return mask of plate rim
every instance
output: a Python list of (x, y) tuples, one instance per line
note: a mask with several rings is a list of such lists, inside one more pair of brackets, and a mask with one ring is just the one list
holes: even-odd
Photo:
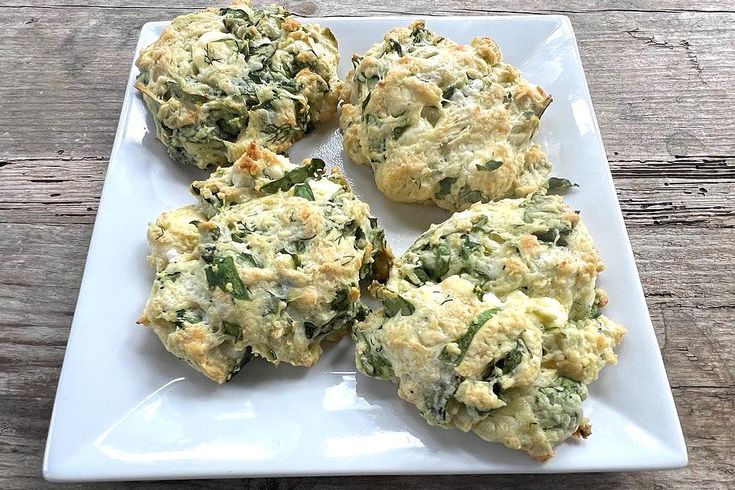
[[(543, 474), (585, 472), (604, 472), (678, 469), (688, 465), (688, 451), (665, 365), (659, 348), (652, 356), (666, 379), (665, 403), (675, 416), (676, 440), (673, 445), (667, 444), (668, 459), (655, 464), (643, 464), (634, 468), (624, 464), (593, 468), (549, 469), (541, 465), (530, 471), (526, 468), (496, 471), (479, 469), (463, 471), (384, 471), (368, 470), (356, 472), (338, 469), (332, 472), (269, 473), (248, 472), (228, 474), (219, 473), (188, 475), (162, 474), (158, 476), (147, 474), (105, 477), (88, 473), (84, 475), (77, 474), (74, 470), (66, 471), (58, 465), (59, 461), (52, 467), (51, 448), (54, 443), (54, 428), (59, 409), (67, 365), (68, 346), (80, 335), (80, 328), (74, 328), (77, 318), (77, 310), (84, 291), (88, 291), (88, 267), (104, 206), (111, 199), (104, 199), (110, 177), (109, 166), (118, 160), (126, 129), (130, 121), (130, 110), (134, 100), (133, 86), (136, 75), (135, 61), (142, 47), (145, 31), (169, 24), (171, 20), (147, 21), (141, 26), (132, 61), (116, 131), (100, 196), (100, 202), (94, 222), (77, 299), (57, 385), (44, 452), (42, 471), (44, 479), (50, 482), (112, 481), (152, 479), (187, 479), (249, 477), (302, 477), (325, 476), (407, 475), (476, 474)], [(596, 142), (602, 152), (605, 164), (606, 186), (616, 191), (583, 64), (575, 31), (568, 16), (559, 14), (536, 14), (528, 13), (503, 15), (423, 15), (333, 16), (303, 17), (294, 13), (295, 17), (317, 23), (321, 21), (359, 22), (370, 21), (391, 21), (397, 23), (419, 19), (445, 21), (501, 21), (554, 19), (559, 23), (553, 32), (560, 27), (565, 29), (571, 40), (571, 53), (579, 66), (583, 88), (583, 96), (590, 106)], [(629, 258), (636, 281), (634, 286), (645, 304), (645, 317), (642, 321), (646, 335), (657, 342), (639, 272), (617, 194), (613, 191), (615, 220), (624, 233), (625, 253)]]

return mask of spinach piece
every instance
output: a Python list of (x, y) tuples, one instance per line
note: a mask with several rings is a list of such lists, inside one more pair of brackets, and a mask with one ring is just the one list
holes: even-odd
[(487, 202), (490, 200), (484, 194), (484, 193), (478, 190), (473, 190), (469, 185), (465, 185), (460, 188), (458, 195), (459, 195), (460, 200), (470, 203), (479, 202)]
[(596, 304), (593, 304), (590, 309), (589, 315), (591, 319), (596, 319), (601, 316), (602, 312), (600, 307)]
[(478, 171), (492, 171), (496, 170), (502, 166), (504, 162), (496, 160), (489, 160), (489, 161), (483, 164), (477, 164), (476, 167)]
[(474, 268), (474, 265), (476, 261), (476, 253), (483, 248), (481, 244), (476, 242), (472, 241), (469, 234), (464, 234), (459, 237), (462, 238), (464, 242), (462, 249), (460, 252), (460, 256), (465, 263), (465, 269), (471, 272)]
[(270, 143), (277, 143), (275, 144), (283, 143), (289, 140), (293, 139), (296, 128), (289, 123), (285, 123), (277, 126), (273, 124), (269, 124), (264, 127), (264, 132), (271, 134), (267, 141)]
[(360, 365), (366, 374), (373, 377), (385, 379), (391, 377), (393, 372), (392, 365), (388, 359), (374, 352), (371, 356), (363, 355), (360, 360)]
[(302, 263), (300, 259), (299, 254), (306, 252), (306, 244), (305, 240), (297, 240), (291, 243), (293, 251), (286, 248), (279, 250), (278, 254), (279, 253), (290, 255), (293, 261), (296, 268), (301, 267)]
[(444, 277), (449, 271), (452, 252), (449, 246), (445, 243), (440, 243), (434, 250), (433, 255), (424, 255), (421, 259), (421, 267), (434, 282), (441, 282)]
[(428, 419), (437, 421), (441, 423), (446, 422), (447, 416), (447, 412), (446, 408), (449, 401), (455, 394), (463, 378), (452, 372), (447, 379), (441, 379), (431, 390), (425, 401), (427, 411)]
[(548, 231), (542, 232), (535, 232), (534, 235), (541, 241), (549, 243), (555, 243), (559, 237), (559, 233), (557, 229), (549, 229)]
[(245, 116), (224, 118), (218, 119), (214, 121), (222, 139), (227, 141), (234, 142), (237, 138), (243, 128), (247, 126), (248, 115), (246, 114)]
[(511, 373), (522, 361), (528, 350), (525, 343), (522, 339), (516, 339), (516, 346), (503, 358), (489, 364), (482, 376), (483, 380), (491, 379), (499, 374), (495, 371), (500, 370), (500, 375), (505, 375)]
[(364, 112), (369, 102), (371, 97), (372, 91), (370, 91), (362, 102), (361, 107), (362, 112)]
[(415, 274), (420, 281), (425, 282), (429, 281), (430, 279), (428, 275), (424, 269), (420, 267), (417, 267), (414, 271)]
[(453, 185), (457, 180), (457, 178), (450, 177), (446, 177), (438, 182), (439, 189), (438, 189), (434, 197), (441, 198), (449, 194)]
[(410, 35), (414, 44), (418, 44), (424, 42), (428, 42), (428, 38), (430, 34), (430, 32), (424, 28), (417, 26), (412, 31)]
[(579, 185), (573, 182), (568, 179), (562, 178), (550, 177), (547, 182), (547, 194), (555, 194), (560, 195), (564, 194), (574, 187), (579, 187)]
[(273, 194), (279, 191), (286, 191), (297, 184), (303, 183), (310, 178), (317, 178), (324, 173), (325, 165), (323, 160), (316, 158), (312, 158), (307, 164), (287, 172), (284, 176), (279, 179), (275, 180), (264, 185), (259, 190), (265, 194)]
[(180, 277), (181, 273), (182, 272), (178, 271), (166, 275), (165, 277), (172, 282), (176, 282), (176, 280)]
[(431, 280), (430, 276), (427, 273), (421, 266), (418, 266), (413, 269), (413, 272), (419, 282), (415, 283), (409, 279), (406, 279), (414, 285), (418, 286), (422, 285)]
[(456, 87), (454, 85), (450, 85), (444, 90), (442, 94), (442, 98), (447, 101), (450, 100), (456, 91)]
[(176, 328), (184, 328), (184, 323), (195, 324), (201, 322), (202, 318), (202, 314), (201, 310), (196, 309), (192, 310), (181, 309), (176, 311), (176, 315), (175, 324)]
[(314, 324), (310, 322), (304, 322), (304, 332), (307, 339), (312, 340), (319, 333), (320, 329)]
[(396, 296), (395, 298), (390, 298), (383, 301), (383, 305), (385, 309), (385, 313), (390, 319), (399, 313), (403, 316), (411, 316), (415, 311), (414, 305), (400, 296)]
[(448, 273), (452, 252), (450, 248), (446, 243), (441, 243), (435, 250), (433, 274), (438, 278), (443, 278)]
[(297, 268), (301, 266), (302, 264), (299, 256), (295, 253), (290, 252), (286, 249), (284, 248), (279, 251), (279, 253), (285, 254), (289, 255), (292, 259), (294, 263), (294, 267)]
[(355, 240), (355, 246), (359, 249), (364, 249), (367, 244), (367, 241), (365, 231), (361, 227), (357, 227), (354, 232)]
[[(303, 88), (302, 83), (297, 80), (285, 80), (279, 82), (280, 87), (293, 95), (297, 95), (298, 91)], [(301, 108), (306, 110), (306, 108), (300, 101), (296, 100), (295, 103), (298, 103)], [(313, 50), (310, 51), (314, 52)]]
[[(361, 321), (365, 319), (367, 315), (366, 308), (359, 303), (355, 305), (354, 313), (349, 312), (349, 297), (346, 290), (344, 290), (345, 296), (344, 298), (347, 302), (347, 307), (342, 311), (334, 315), (329, 321), (322, 325), (318, 326), (309, 322), (304, 322), (304, 332), (308, 340), (313, 340), (327, 335), (343, 327), (351, 328), (356, 321)], [(343, 300), (341, 297), (336, 297), (331, 304), (333, 307), (336, 302)]]
[(345, 238), (352, 237), (350, 236), (355, 236), (357, 241), (357, 230), (361, 229), (359, 228), (357, 223), (355, 219), (350, 220), (344, 224), (341, 230), (341, 236)]
[(303, 183), (301, 184), (297, 184), (293, 187), (294, 191), (293, 195), (296, 197), (300, 197), (307, 200), (314, 201), (315, 199), (313, 192), (311, 188), (308, 183)]
[(572, 226), (563, 222), (560, 228), (551, 228), (544, 232), (534, 232), (533, 235), (537, 237), (540, 241), (561, 246), (568, 246), (568, 240), (567, 240), (573, 229)]
[(229, 15), (235, 18), (243, 19), (247, 21), (253, 23), (246, 11), (242, 9), (225, 7), (219, 9), (219, 15), (224, 16)]
[(259, 266), (252, 255), (248, 253), (244, 252), (237, 252), (237, 256), (238, 262), (248, 267), (259, 267)]
[[(231, 294), (234, 298), (244, 300), (250, 299), (248, 291), (240, 278), (235, 265), (234, 260), (231, 256), (223, 257), (219, 256), (214, 258), (213, 265), (205, 267), (205, 273), (209, 287), (213, 289), (218, 288), (225, 292)], [(231, 287), (231, 291), (227, 289), (228, 283)]]
[(488, 224), (489, 220), (487, 216), (486, 215), (482, 215), (476, 220), (478, 221), (473, 222), (472, 229), (474, 231), (480, 230), (481, 231), (488, 231), (482, 229)]
[(559, 376), (557, 385), (539, 389), (548, 395), (550, 401), (555, 404), (560, 404), (564, 398), (575, 395), (584, 400), (587, 395), (587, 388), (579, 382), (567, 377)]
[(334, 299), (330, 303), (330, 309), (335, 311), (342, 312), (347, 311), (349, 308), (351, 303), (350, 299), (349, 290), (345, 288), (340, 290), (336, 292)]
[(461, 363), (475, 335), (484, 325), (490, 319), (500, 310), (495, 308), (493, 309), (488, 309), (477, 316), (470, 324), (467, 330), (460, 338), (455, 341), (461, 351), (459, 355), (452, 355), (447, 352), (445, 347), (439, 357), (441, 359), (452, 363), (456, 366)]
[(394, 375), (392, 366), (389, 360), (382, 355), (383, 347), (379, 345), (374, 347), (363, 331), (353, 329), (352, 335), (358, 346), (363, 348), (357, 348), (356, 361), (358, 368), (368, 376), (384, 379), (391, 379)]
[(402, 126), (394, 128), (392, 132), (393, 138), (396, 140), (398, 140), (406, 130), (411, 126), (408, 125), (404, 125), (406, 126)]
[(534, 398), (531, 407), (538, 420), (539, 426), (544, 430), (562, 430), (570, 432), (582, 422), (583, 418), (582, 401), (587, 397), (587, 391), (584, 385), (565, 377), (559, 377), (556, 385), (539, 388), (534, 394)]
[(243, 352), (240, 360), (238, 363), (228, 375), (226, 380), (229, 381), (236, 373), (240, 371), (242, 367), (246, 364), (254, 357), (252, 351), (252, 346), (247, 346)]
[(397, 41), (393, 39), (388, 39), (387, 44), (388, 42), (388, 47), (386, 48), (385, 53), (392, 52), (390, 51), (395, 51), (399, 56), (403, 56), (403, 50), (401, 44)]
[(222, 321), (222, 327), (225, 333), (235, 338), (236, 342), (242, 339), (242, 331), (241, 327), (237, 324), (230, 322), (226, 321)]

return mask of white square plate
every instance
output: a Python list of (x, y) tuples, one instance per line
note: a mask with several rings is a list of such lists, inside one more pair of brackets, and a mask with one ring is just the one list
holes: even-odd
[[(630, 329), (619, 351), (619, 365), (605, 368), (584, 407), (595, 428), (591, 439), (562, 443), (554, 459), (542, 465), (523, 454), (460, 432), (429, 427), (414, 408), (398, 398), (395, 385), (356, 374), (350, 338), (328, 347), (322, 360), (311, 370), (253, 360), (231, 383), (217, 386), (166, 352), (152, 331), (135, 325), (154, 277), (146, 262), (146, 226), (162, 211), (194, 202), (187, 187), (204, 173), (173, 163), (154, 135), (154, 125), (133, 85), (137, 69), (132, 68), (95, 226), (59, 385), (45, 454), (44, 477), (53, 480), (82, 480), (373, 474), (490, 473), (642, 470), (681, 467), (687, 463), (686, 449), (611, 178), (571, 25), (565, 16), (520, 16), (516, 17), (459, 17), (427, 18), (427, 27), (464, 44), (480, 34), (496, 38), (507, 61), (521, 68), (526, 78), (548, 90), (555, 98), (544, 117), (538, 138), (555, 164), (554, 175), (568, 177), (581, 185), (567, 199), (581, 212), (608, 266), (600, 281), (611, 297), (607, 314)], [(344, 168), (357, 193), (371, 205), (396, 253), (402, 253), (417, 235), (449, 214), (434, 208), (389, 202), (377, 191), (369, 168), (350, 162), (343, 153), (335, 121), (296, 144), (290, 155), (295, 162), (312, 155)], [(341, 43), (341, 76), (346, 75), (352, 53), (364, 51), (392, 27), (409, 24), (411, 17), (309, 19), (330, 27)], [(154, 41), (166, 26), (165, 21), (144, 25), (137, 49)]]

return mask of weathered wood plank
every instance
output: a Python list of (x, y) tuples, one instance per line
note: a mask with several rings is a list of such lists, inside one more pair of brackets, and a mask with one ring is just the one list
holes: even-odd
[(76, 159), (59, 157), (54, 159), (37, 160), (33, 159), (8, 160), (0, 160), (0, 178), (5, 184), (0, 190), (0, 223), (94, 223), (108, 161), (100, 158), (86, 158)]
[[(605, 142), (611, 159), (668, 161), (673, 155), (689, 157), (735, 156), (735, 133), (723, 130), (735, 111), (735, 93), (729, 88), (735, 84), (735, 30), (726, 27), (735, 23), (735, 14), (686, 12), (653, 15), (643, 12), (610, 12), (571, 14)], [(55, 157), (58, 150), (73, 158), (109, 157), (127, 75), (139, 29), (145, 21), (167, 19), (185, 10), (160, 8), (44, 8), (27, 7), (7, 9), (0, 18), (0, 28), (4, 33), (4, 55), (0, 60), (0, 72), (7, 83), (0, 84), (0, 101), (4, 101), (0, 117), (0, 160), (19, 156), (46, 159)], [(378, 12), (372, 5), (345, 3), (316, 8), (315, 14), (366, 14)], [(432, 10), (426, 3), (418, 2), (405, 9), (424, 14)], [(25, 77), (29, 59), (34, 59), (34, 77)], [(459, 13), (481, 13), (467, 8)], [(23, 100), (24, 104), (12, 104), (12, 100)]]
[[(690, 467), (676, 472), (590, 475), (274, 479), (186, 482), (191, 488), (278, 488), (343, 486), (370, 488), (389, 484), (415, 488), (511, 486), (528, 489), (542, 485), (590, 488), (649, 487), (730, 487), (735, 480), (734, 443), (735, 283), (732, 279), (735, 235), (732, 190), (735, 186), (735, 135), (731, 130), (735, 100), (731, 88), (735, 83), (735, 5), (730, 1), (689, 2), (685, 0), (664, 0), (660, 2), (575, 0), (567, 2), (500, 0), (489, 5), (475, 5), (465, 0), (449, 0), (438, 6), (426, 0), (402, 3), (297, 1), (285, 2), (295, 13), (312, 16), (412, 13), (427, 14), (568, 13), (576, 31), (585, 68), (653, 320), (690, 451)], [(198, 6), (220, 3), (199, 0), (181, 8), (182, 2), (121, 0), (112, 5), (95, 0), (0, 0), (0, 41), (4, 47), (0, 63), (0, 255), (0, 441), (0, 488), (41, 488), (40, 463), (57, 379), (122, 99), (129, 64), (141, 24), (150, 20), (163, 20)], [(179, 481), (153, 484), (101, 486), (106, 487), (181, 487)]]
[[(466, 0), (447, 0), (441, 3), (441, 12), (471, 11), (508, 12), (552, 13), (623, 12), (640, 12), (673, 13), (684, 12), (715, 13), (735, 11), (732, 2), (725, 0), (710, 0), (693, 5), (690, 0), (671, 0), (659, 1), (653, 7), (650, 1), (640, 0), (615, 1), (573, 0), (562, 3), (546, 0), (498, 0), (487, 6), (467, 4)], [(26, 0), (0, 0), (0, 6), (24, 7), (32, 5), (38, 7), (90, 7), (143, 9), (150, 8), (186, 8), (191, 10), (228, 4), (227, 0), (198, 0), (194, 2), (183, 2), (179, 0), (158, 0), (154, 2), (143, 2), (139, 0), (118, 0), (113, 7), (98, 0), (45, 0), (34, 2)], [(285, 0), (280, 3), (295, 12), (305, 15), (365, 15), (385, 9), (385, 2), (374, 0), (363, 2), (337, 2), (333, 0), (319, 3), (307, 0)], [(434, 12), (438, 7), (426, 0), (420, 0), (412, 5), (392, 5), (393, 12)], [(256, 5), (270, 3), (256, 0)]]

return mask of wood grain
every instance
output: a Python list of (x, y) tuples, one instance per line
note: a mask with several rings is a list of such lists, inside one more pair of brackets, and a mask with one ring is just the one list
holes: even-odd
[[(534, 14), (553, 13), (620, 12), (639, 12), (672, 13), (688, 12), (705, 13), (734, 12), (735, 8), (731, 2), (726, 0), (699, 2), (695, 5), (689, 0), (661, 0), (652, 5), (650, 1), (642, 0), (603, 1), (589, 0), (573, 0), (564, 2), (536, 1), (496, 0), (490, 5), (478, 5), (462, 0), (446, 0), (439, 6), (425, 0), (414, 2), (390, 3), (390, 12), (394, 14), (410, 12), (429, 13), (440, 15), (449, 13), (478, 11), (498, 13), (515, 12)], [(30, 5), (47, 8), (76, 6), (114, 8), (132, 8), (137, 9), (169, 7), (190, 10), (223, 5), (228, 2), (212, 0), (205, 1), (183, 2), (179, 0), (158, 0), (154, 2), (146, 2), (142, 0), (117, 0), (114, 5), (98, 0), (43, 0), (39, 1), (19, 0), (1, 0), (0, 6), (24, 7)], [(334, 15), (374, 15), (386, 8), (386, 3), (378, 0), (370, 0), (362, 2), (341, 2), (333, 0), (318, 2), (307, 0), (284, 0), (281, 4), (301, 15), (321, 16)], [(256, 1), (256, 4), (269, 3)]]
[[(190, 488), (324, 488), (342, 486), (359, 489), (386, 486), (413, 488), (560, 487), (609, 488), (632, 487), (729, 488), (735, 480), (734, 404), (735, 400), (735, 285), (732, 278), (735, 236), (735, 94), (735, 4), (731, 1), (694, 2), (681, 0), (645, 1), (497, 1), (492, 4), (455, 0), (435, 4), (426, 0), (389, 2), (348, 0), (339, 2), (289, 1), (284, 4), (304, 16), (418, 14), (563, 13), (572, 19), (621, 204), (690, 453), (690, 467), (676, 471), (623, 474), (520, 476), (305, 478), (186, 482)], [(216, 2), (60, 0), (0, 0), (0, 165), (0, 361), (0, 488), (41, 488), (40, 465), (56, 385), (135, 44), (142, 25)], [(180, 481), (154, 484), (110, 484), (108, 488), (181, 487)]]
[[(645, 12), (590, 12), (569, 14), (576, 31), (590, 87), (610, 160), (655, 160), (663, 163), (674, 157), (734, 156), (735, 132), (724, 130), (735, 111), (735, 92), (729, 89), (735, 81), (735, 30), (725, 27), (735, 24), (735, 13), (664, 13), (653, 16)], [(0, 127), (14, 129), (0, 132), (0, 161), (22, 156), (48, 160), (62, 156), (76, 158), (109, 156), (133, 51), (141, 25), (148, 21), (166, 19), (186, 10), (160, 8), (64, 7), (48, 8), (26, 7), (4, 10), (0, 21), (4, 50), (0, 70), (8, 80), (21, 80), (28, 69), (27, 58), (33, 58), (34, 76), (22, 84), (0, 84), (1, 100), (23, 100), (24, 104), (9, 104), (0, 115)], [(321, 6), (315, 13), (335, 15), (376, 12), (345, 7), (348, 1), (329, 10)], [(418, 2), (405, 11), (424, 13), (431, 8)], [(461, 9), (445, 13), (472, 13)]]

